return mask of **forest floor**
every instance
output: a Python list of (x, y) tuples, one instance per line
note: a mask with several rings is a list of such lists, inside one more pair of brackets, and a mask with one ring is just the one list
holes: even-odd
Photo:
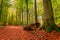
[(51, 33), (49, 33), (44, 30), (40, 30), (36, 29), (36, 31), (34, 35), (31, 31), (27, 31), (23, 30), (24, 29), (20, 26), (21, 27), (17, 26), (5, 26), (7, 27), (0, 28), (0, 40), (60, 40), (60, 32), (57, 32), (53, 30)]

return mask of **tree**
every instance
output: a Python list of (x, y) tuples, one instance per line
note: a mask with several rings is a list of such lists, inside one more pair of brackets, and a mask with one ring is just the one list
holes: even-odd
[(0, 17), (1, 19), (2, 8), (2, 6), (3, 0), (0, 0)]
[(26, 0), (26, 4), (27, 16), (27, 25), (28, 23), (28, 0)]
[(8, 5), (8, 1), (10, 0), (1, 0), (0, 3), (0, 21), (1, 19), (0, 23), (1, 21), (3, 25), (6, 24), (7, 20), (7, 15), (8, 11), (7, 11), (9, 6)]
[(35, 1), (35, 18), (36, 24), (38, 22), (37, 17), (37, 5), (36, 0)]
[(50, 32), (53, 30), (51, 29), (56, 29), (54, 30), (59, 31), (59, 27), (57, 27), (55, 23), (54, 17), (53, 14), (54, 16), (53, 11), (51, 0), (43, 0), (44, 13), (43, 16), (44, 26), (47, 31)]
[(23, 9), (25, 4), (22, 4), (26, 2), (26, 1), (22, 0), (24, 1), (21, 0), (21, 11), (22, 13), (21, 14), (22, 24), (24, 23), (24, 9)]

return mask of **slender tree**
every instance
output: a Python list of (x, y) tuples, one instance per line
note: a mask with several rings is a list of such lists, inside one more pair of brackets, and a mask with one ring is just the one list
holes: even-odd
[(27, 16), (27, 25), (28, 23), (28, 0), (26, 0), (26, 4)]
[(23, 0), (22, 2), (22, 24), (23, 22)]
[(1, 18), (2, 10), (3, 4), (2, 6), (3, 0), (0, 0), (0, 20)]
[(36, 24), (38, 22), (37, 13), (37, 4), (36, 0), (35, 1), (35, 18)]

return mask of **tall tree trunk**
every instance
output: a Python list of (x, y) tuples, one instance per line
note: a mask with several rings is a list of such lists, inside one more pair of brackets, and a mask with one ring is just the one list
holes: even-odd
[(22, 3), (22, 25), (23, 23), (23, 15), (24, 17), (23, 12), (23, 0)]
[(35, 18), (36, 24), (38, 22), (37, 17), (37, 5), (36, 0), (35, 1)]
[[(51, 32), (53, 28), (56, 29), (58, 27), (55, 28), (56, 25), (54, 20), (53, 11), (51, 0), (43, 0), (44, 12), (43, 18), (45, 29), (50, 32), (50, 30)], [(58, 29), (57, 30), (58, 32)]]
[(26, 4), (27, 12), (27, 25), (28, 23), (28, 0), (26, 0)]
[(2, 8), (3, 4), (2, 6), (3, 0), (0, 0), (0, 18), (1, 20), (2, 9)]

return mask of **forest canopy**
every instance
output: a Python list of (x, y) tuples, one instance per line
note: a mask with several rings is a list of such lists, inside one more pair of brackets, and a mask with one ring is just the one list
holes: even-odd
[[(27, 11), (26, 0), (0, 0), (0, 21), (1, 23), (0, 24), (5, 24), (3, 23), (10, 24), (27, 24)], [(54, 16), (55, 22), (56, 24), (60, 23), (60, 0), (51, 0), (53, 9)], [(35, 1), (34, 3), (35, 0), (28, 0), (28, 24), (34, 23), (35, 21), (35, 13), (34, 15), (35, 11), (34, 5)], [(37, 7), (37, 13), (38, 21), (41, 22), (42, 22), (42, 16), (44, 13), (43, 4), (43, 0), (36, 0)]]

